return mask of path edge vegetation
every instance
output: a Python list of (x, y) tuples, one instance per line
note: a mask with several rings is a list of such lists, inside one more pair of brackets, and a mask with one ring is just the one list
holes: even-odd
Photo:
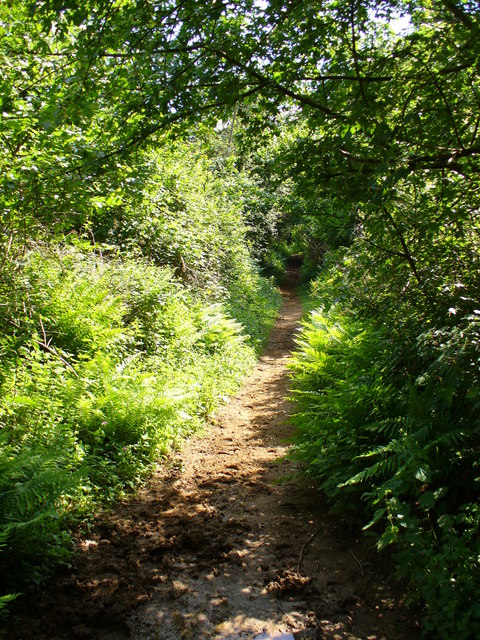
[[(277, 314), (281, 298), (272, 280), (262, 275), (247, 246), (241, 206), (232, 191), (233, 169), (223, 176), (213, 170), (206, 153), (196, 145), (179, 145), (144, 155), (142, 192), (129, 202), (123, 193), (122, 208), (109, 228), (104, 219), (93, 221), (87, 233), (80, 229), (62, 241), (57, 237), (32, 237), (26, 245), (10, 249), (18, 252), (11, 284), (14, 294), (2, 309), (5, 332), (2, 339), (0, 460), (2, 587), (1, 603), (4, 608), (17, 594), (38, 588), (58, 565), (69, 561), (73, 532), (88, 531), (100, 509), (111, 508), (116, 500), (128, 497), (156, 465), (193, 433), (204, 427), (217, 407), (236, 391), (260, 353)], [(198, 183), (205, 185), (199, 194)]]
[[(378, 551), (391, 557), (395, 571), (391, 578), (402, 583), (408, 604), (414, 606), (421, 617), (422, 633), (442, 638), (473, 638), (480, 630), (478, 555), (479, 510), (475, 491), (477, 459), (465, 420), (475, 410), (476, 396), (470, 393), (469, 373), (464, 361), (455, 362), (451, 356), (471, 358), (465, 338), (469, 331), (476, 332), (476, 318), (470, 318), (462, 336), (463, 352), (455, 342), (455, 335), (448, 341), (427, 345), (431, 333), (419, 336), (413, 352), (405, 333), (399, 341), (396, 325), (388, 326), (377, 318), (360, 313), (351, 303), (343, 265), (349, 259), (337, 253), (311, 283), (309, 297), (302, 291), (305, 313), (291, 362), (294, 437), (290, 456), (303, 463), (303, 476), (316, 484), (332, 510), (349, 527), (361, 531)], [(419, 347), (432, 349), (427, 358), (423, 352), (415, 377), (410, 374)]]

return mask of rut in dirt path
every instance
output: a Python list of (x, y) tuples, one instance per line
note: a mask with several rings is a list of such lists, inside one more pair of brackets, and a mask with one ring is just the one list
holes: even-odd
[(363, 545), (350, 537), (339, 522), (326, 515), (314, 488), (302, 486), (295, 478), (296, 464), (284, 458), (290, 437), (287, 363), (302, 310), (291, 285), (282, 290), (284, 303), (265, 353), (240, 393), (220, 411), (205, 435), (189, 442), (174, 464), (160, 467), (147, 487), (114, 514), (101, 520), (92, 536), (81, 543), (72, 571), (58, 578), (31, 609), (31, 616), (24, 615), (6, 637), (42, 640), (85, 638), (104, 640), (244, 640), (284, 633), (286, 638), (373, 639), (399, 640), (415, 636), (394, 596), (388, 590)]

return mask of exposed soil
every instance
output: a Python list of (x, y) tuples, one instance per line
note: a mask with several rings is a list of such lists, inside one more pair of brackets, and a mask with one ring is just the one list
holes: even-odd
[(86, 638), (105, 640), (229, 640), (252, 639), (263, 634), (293, 638), (405, 640), (418, 636), (398, 598), (385, 583), (385, 569), (367, 548), (364, 541), (355, 539), (342, 522), (330, 516), (315, 490), (295, 479), (296, 463), (284, 459), (292, 428), (287, 424), (291, 407), (287, 399), (289, 379), (286, 367), (301, 312), (300, 302), (288, 285), (283, 291), (284, 305), (264, 355), (241, 392), (221, 410), (204, 436), (191, 440), (178, 457), (158, 469), (147, 486), (132, 501), (120, 506), (115, 514), (102, 517), (90, 539), (81, 541), (71, 570), (57, 577), (39, 597), (27, 603), (28, 611), (12, 623), (5, 637), (17, 640), (52, 640)]

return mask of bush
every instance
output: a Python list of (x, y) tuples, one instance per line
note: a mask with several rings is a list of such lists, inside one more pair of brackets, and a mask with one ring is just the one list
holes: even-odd
[[(91, 249), (57, 246), (54, 252), (49, 247), (26, 254), (17, 293), (26, 300), (22, 316), (17, 318), (1, 341), (5, 356), (0, 369), (0, 538), (4, 565), (9, 569), (3, 577), (3, 594), (21, 591), (39, 583), (58, 561), (64, 561), (68, 554), (70, 526), (130, 490), (150, 469), (153, 462), (202, 425), (224, 396), (234, 391), (255, 360), (255, 350), (275, 312), (276, 297), (254, 270), (244, 288), (252, 294), (245, 302), (245, 316), (253, 319), (250, 338), (241, 324), (230, 316), (227, 304), (204, 302), (176, 278), (168, 266), (159, 267), (141, 258), (105, 257)], [(262, 301), (255, 301), (263, 286), (266, 296)]]
[[(314, 310), (304, 324), (293, 365), (297, 411), (294, 419), (297, 430), (295, 454), (306, 463), (305, 473), (316, 480), (335, 506), (353, 522), (362, 523), (366, 532), (375, 539), (379, 549), (390, 547), (397, 562), (398, 576), (409, 581), (413, 599), (426, 604), (424, 630), (443, 638), (475, 638), (480, 630), (479, 527), (478, 492), (480, 478), (478, 456), (480, 442), (478, 392), (478, 321), (475, 316), (468, 316), (456, 326), (432, 328), (425, 332), (413, 317), (404, 318), (401, 326), (386, 326), (368, 319), (355, 319), (338, 305), (330, 303), (328, 310)], [(316, 294), (321, 297), (324, 285), (321, 279), (316, 282)], [(329, 301), (333, 295), (330, 288), (325, 295)]]

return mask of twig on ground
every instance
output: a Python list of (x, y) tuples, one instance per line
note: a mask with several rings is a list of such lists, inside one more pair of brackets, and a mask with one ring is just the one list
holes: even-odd
[(363, 567), (360, 561), (350, 549), (350, 553), (354, 559), (355, 559), (359, 566), (363, 577), (364, 573)]
[(298, 564), (297, 565), (297, 573), (300, 574), (301, 570), (301, 566), (303, 559), (303, 554), (305, 550), (311, 543), (316, 536), (322, 531), (323, 527), (321, 527), (313, 533), (310, 537), (303, 545), (300, 551)]

